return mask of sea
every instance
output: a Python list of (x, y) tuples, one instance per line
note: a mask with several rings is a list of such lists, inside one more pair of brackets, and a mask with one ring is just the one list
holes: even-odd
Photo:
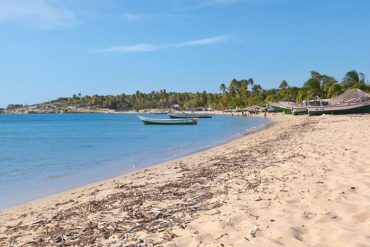
[[(210, 119), (199, 119), (197, 125), (144, 125), (138, 118), (138, 114), (32, 114), (16, 115), (0, 114), (0, 206), (1, 210), (45, 196), (126, 173), (222, 144), (263, 127), (270, 123), (268, 119), (261, 117), (234, 117), (217, 115)], [(168, 115), (144, 114), (144, 116), (159, 118), (168, 118)]]

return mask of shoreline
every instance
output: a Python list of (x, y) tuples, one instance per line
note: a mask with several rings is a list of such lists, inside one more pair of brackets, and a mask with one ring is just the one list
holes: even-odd
[[(271, 119), (268, 118), (269, 122), (257, 127), (253, 127), (250, 131), (246, 131), (239, 136), (232, 136), (226, 141), (219, 144), (215, 144), (211, 146), (192, 151), (190, 153), (181, 155), (178, 157), (165, 160), (151, 164), (147, 164), (141, 168), (135, 168), (134, 170), (122, 173), (102, 179), (98, 179), (94, 181), (68, 189), (64, 190), (58, 192), (45, 195), (41, 197), (30, 200), (13, 206), (2, 208), (0, 210), (0, 214), (5, 213), (10, 210), (15, 209), (19, 207), (25, 207), (29, 204), (37, 203), (39, 201), (46, 201), (50, 199), (57, 198), (62, 195), (66, 193), (71, 193), (82, 190), (87, 189), (91, 187), (97, 186), (99, 184), (109, 182), (117, 178), (125, 177), (138, 172), (141, 172), (147, 169), (164, 166), (168, 163), (176, 162), (176, 160), (199, 154), (199, 153), (208, 151), (212, 149), (221, 147), (228, 144), (232, 143), (232, 142), (258, 132), (263, 131), (277, 123)], [(256, 115), (252, 117), (264, 118), (265, 117)], [(217, 115), (228, 115), (229, 114), (222, 114), (218, 113)], [(126, 114), (131, 114), (129, 113), (123, 113)], [(240, 116), (234, 116), (237, 117), (242, 117)]]
[(277, 123), (268, 128), (242, 137), (222, 145), (121, 176), (31, 202), (0, 213), (0, 245), (55, 246), (63, 245), (116, 246), (221, 246), (358, 246), (367, 244), (370, 236), (366, 229), (370, 228), (370, 199), (368, 195), (370, 172), (370, 155), (366, 149), (370, 140), (370, 115), (356, 116), (325, 116), (317, 117), (277, 115), (271, 116)]

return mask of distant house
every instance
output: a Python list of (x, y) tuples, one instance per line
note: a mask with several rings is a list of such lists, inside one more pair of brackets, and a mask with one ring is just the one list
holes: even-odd
[(179, 104), (174, 104), (173, 107), (175, 109), (180, 109), (181, 108)]

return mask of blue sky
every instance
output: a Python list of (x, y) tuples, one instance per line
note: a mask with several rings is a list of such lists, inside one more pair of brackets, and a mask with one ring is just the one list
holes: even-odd
[(137, 90), (147, 92), (164, 88), (170, 91), (206, 91), (217, 92), (219, 85), (232, 79), (253, 78), (265, 88), (277, 87), (280, 81), (284, 79), (290, 84), (300, 86), (309, 76), (309, 71), (314, 70), (334, 76), (340, 80), (346, 72), (354, 68), (370, 76), (370, 1), (366, 0), (103, 0), (0, 0), (0, 107), (10, 103), (31, 104), (77, 93), (88, 94), (110, 94), (131, 93)]

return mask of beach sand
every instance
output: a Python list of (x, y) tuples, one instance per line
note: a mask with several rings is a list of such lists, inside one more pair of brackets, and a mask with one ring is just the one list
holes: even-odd
[(358, 116), (288, 116), (276, 114), (273, 118), (277, 123), (262, 131), (251, 134), (214, 148), (122, 176), (47, 197), (10, 209), (0, 213), (0, 246), (191, 246), (370, 246), (370, 115)]

